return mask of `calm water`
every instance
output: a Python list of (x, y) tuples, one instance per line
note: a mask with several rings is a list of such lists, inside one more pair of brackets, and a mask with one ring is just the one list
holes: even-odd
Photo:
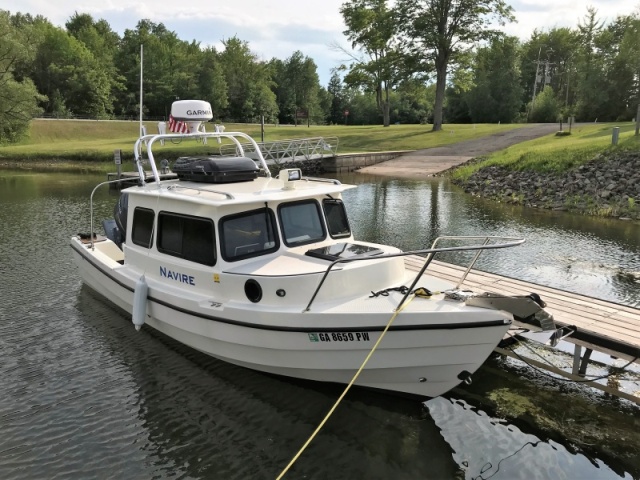
[[(68, 246), (70, 234), (89, 230), (88, 194), (101, 177), (84, 175), (0, 173), (0, 479), (121, 478), (274, 479), (305, 441), (341, 392), (336, 388), (286, 380), (231, 366), (197, 353), (147, 329), (136, 334), (129, 317), (80, 282)], [(640, 409), (578, 387), (568, 386), (540, 377), (514, 363), (496, 357), (475, 374), (474, 384), (423, 404), (364, 391), (351, 391), (329, 422), (288, 474), (287, 478), (328, 479), (423, 479), (640, 478), (637, 437), (640, 424)], [(479, 268), (640, 307), (640, 226), (497, 205), (468, 197), (441, 180), (423, 183), (346, 176), (341, 180), (360, 183), (359, 189), (346, 193), (352, 225), (360, 238), (410, 249), (426, 247), (439, 234), (523, 235), (528, 241), (524, 246), (487, 255), (479, 264)], [(114, 198), (105, 190), (97, 196), (97, 219), (111, 214)], [(509, 421), (504, 406), (527, 404), (530, 413)]]

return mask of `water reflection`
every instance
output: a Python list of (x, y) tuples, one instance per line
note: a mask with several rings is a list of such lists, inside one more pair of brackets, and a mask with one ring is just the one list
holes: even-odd
[[(223, 363), (185, 347), (164, 336), (147, 329), (138, 335), (124, 315), (108, 315), (110, 306), (84, 286), (78, 296), (77, 307), (81, 321), (86, 323), (93, 337), (102, 339), (101, 349), (107, 350), (125, 367), (130, 400), (121, 406), (142, 429), (134, 441), (136, 451), (141, 448), (154, 466), (148, 474), (185, 475), (191, 478), (275, 478), (328, 410), (339, 394), (338, 388), (303, 382), (294, 382)], [(291, 472), (292, 478), (453, 478), (458, 471), (450, 446), (442, 437), (433, 420), (419, 403), (385, 396), (371, 396), (362, 391), (348, 397)]]
[[(480, 269), (540, 284), (639, 307), (640, 301), (640, 224), (578, 215), (564, 212), (541, 210), (501, 204), (470, 196), (444, 179), (417, 181), (378, 178), (374, 184), (369, 177), (351, 174), (339, 177), (342, 182), (360, 183), (359, 188), (345, 192), (348, 211), (356, 236), (373, 242), (398, 245), (405, 250), (427, 248), (436, 237), (443, 235), (479, 235), (520, 236), (526, 238), (526, 244), (515, 248), (483, 253), (476, 266)], [(440, 259), (462, 265), (470, 258), (464, 253), (451, 253)]]
[[(81, 283), (71, 259), (68, 235), (89, 229), (88, 195), (102, 176), (0, 172), (0, 296), (0, 478), (96, 477), (149, 478), (274, 478), (303, 444), (340, 392), (334, 387), (288, 381), (221, 363), (147, 329), (136, 334), (128, 316)], [(524, 374), (490, 362), (474, 375), (474, 384), (422, 405), (368, 392), (352, 392), (286, 478), (563, 478), (614, 478), (640, 475), (635, 445), (611, 438), (635, 438), (631, 432), (640, 431), (637, 416), (621, 408), (617, 419), (606, 416), (618, 407), (594, 402), (583, 392), (529, 378), (519, 381)], [(358, 178), (361, 188), (347, 192), (352, 225), (361, 238), (411, 249), (427, 246), (438, 235), (487, 233), (510, 236), (521, 232), (529, 241), (506, 259), (489, 256), (483, 268), (581, 290), (595, 282), (603, 295), (638, 303), (634, 277), (624, 272), (638, 271), (638, 226), (491, 204), (461, 194), (446, 182), (368, 181)], [(511, 422), (499, 421), (505, 397), (513, 413), (516, 399), (539, 407), (535, 417), (524, 415)], [(612, 437), (591, 449), (570, 447), (592, 430), (602, 430)], [(114, 199), (105, 188), (96, 195), (96, 217), (111, 216)], [(546, 428), (548, 419), (563, 428)]]

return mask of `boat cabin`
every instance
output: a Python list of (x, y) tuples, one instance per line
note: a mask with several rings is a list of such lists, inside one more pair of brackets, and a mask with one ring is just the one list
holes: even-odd
[[(301, 296), (307, 299), (318, 283), (318, 276), (324, 273), (333, 261), (356, 256), (373, 256), (400, 251), (392, 247), (387, 250), (361, 242), (355, 244), (341, 193), (351, 186), (333, 180), (305, 178), (299, 169), (282, 170), (276, 178), (256, 176), (254, 162), (249, 159), (225, 159), (221, 161), (196, 159), (197, 165), (180, 162), (183, 176), (176, 180), (125, 189), (115, 209), (115, 220), (121, 237), (125, 263), (139, 267), (147, 275), (198, 291), (225, 290), (220, 284), (236, 284), (232, 277), (275, 277), (288, 288), (273, 289), (282, 292), (301, 289)], [(264, 300), (259, 278), (251, 288), (260, 292), (247, 293), (247, 298), (256, 303)], [(350, 290), (349, 286), (337, 284), (335, 288), (322, 288), (326, 292), (342, 297)], [(390, 279), (383, 272), (386, 262), (378, 262), (373, 274), (386, 282)], [(393, 268), (394, 274), (401, 273), (398, 268)], [(374, 279), (372, 287), (380, 283)]]

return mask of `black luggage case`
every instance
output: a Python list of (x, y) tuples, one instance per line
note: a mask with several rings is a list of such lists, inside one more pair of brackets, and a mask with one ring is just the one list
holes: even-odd
[(226, 183), (250, 181), (257, 178), (258, 168), (252, 159), (245, 157), (220, 158), (218, 157), (194, 156), (192, 157), (181, 157), (177, 159), (172, 169), (177, 175), (180, 180), (185, 180), (197, 182), (216, 183)]

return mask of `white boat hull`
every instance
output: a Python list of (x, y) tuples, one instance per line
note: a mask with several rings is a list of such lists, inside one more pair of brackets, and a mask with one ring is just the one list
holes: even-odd
[[(263, 372), (308, 380), (348, 384), (392, 317), (394, 297), (359, 301), (342, 311), (335, 307), (302, 313), (299, 307), (285, 311), (259, 307), (248, 302), (222, 305), (203, 299), (174, 296), (152, 281), (149, 285), (146, 321), (147, 325), (188, 346), (227, 362)], [(358, 379), (355, 385), (429, 398), (439, 396), (453, 388), (482, 365), (509, 327), (510, 316), (504, 312), (473, 308), (462, 308), (447, 313), (419, 311), (418, 301), (432, 302), (436, 300), (415, 300), (396, 319)], [(124, 266), (111, 265), (78, 241), (73, 241), (72, 246), (84, 282), (124, 310), (131, 312), (133, 307), (133, 291), (137, 273)], [(387, 308), (372, 310), (367, 313), (366, 302), (375, 302)]]

